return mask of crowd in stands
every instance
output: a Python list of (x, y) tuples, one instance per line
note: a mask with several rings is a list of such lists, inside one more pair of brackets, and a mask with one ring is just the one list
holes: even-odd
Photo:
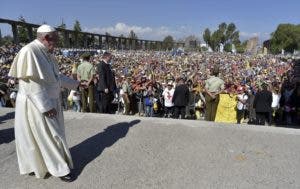
[[(266, 120), (269, 125), (300, 125), (300, 84), (293, 77), (293, 68), (297, 61), (273, 55), (252, 55), (221, 53), (192, 52), (175, 55), (168, 52), (142, 51), (112, 51), (113, 59), (110, 64), (114, 75), (117, 88), (114, 92), (111, 113), (152, 117), (159, 117), (189, 119), (204, 119), (206, 111), (205, 92), (206, 80), (211, 77), (212, 70), (218, 66), (219, 76), (225, 82), (218, 108), (217, 113), (219, 117), (225, 111), (232, 111), (229, 119), (237, 123), (246, 122), (250, 124), (258, 124), (255, 107), (256, 97), (259, 92), (265, 90), (271, 92), (271, 109), (267, 110), (268, 114)], [(16, 98), (18, 81), (7, 76), (12, 61), (21, 46), (17, 45), (7, 45), (0, 47), (0, 96), (1, 100), (0, 107), (13, 107)], [(101, 60), (103, 51), (92, 49), (57, 49), (55, 53), (61, 74), (77, 79), (77, 68), (82, 62), (83, 57), (88, 57), (88, 61), (95, 67)], [(81, 112), (97, 112), (100, 103), (98, 98), (97, 87), (93, 90), (94, 102), (82, 103), (82, 90), (72, 90), (62, 89), (62, 105), (65, 110)], [(188, 93), (185, 98), (185, 113), (180, 116), (174, 115), (174, 94), (179, 83), (185, 85), (188, 89)], [(99, 78), (96, 72), (92, 84), (96, 86)], [(95, 103), (95, 110), (89, 110), (89, 103)], [(82, 106), (88, 106), (83, 111)]]

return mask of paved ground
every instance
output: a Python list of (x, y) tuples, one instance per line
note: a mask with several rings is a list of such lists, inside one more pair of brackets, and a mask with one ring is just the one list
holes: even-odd
[(19, 176), (13, 136), (13, 109), (0, 109), (0, 188), (6, 189), (15, 188), (76, 188), (80, 189), (85, 188), (91, 189), (96, 188), (118, 188), (123, 189), (160, 188), (188, 188), (223, 188), (233, 189), (238, 188), (268, 188), (272, 189), (277, 188), (283, 189), (300, 188), (300, 130), (283, 128), (222, 124), (218, 124), (201, 121), (179, 120), (155, 118), (147, 118), (127, 116), (75, 113), (65, 112), (66, 133), (76, 168), (75, 173), (79, 176), (74, 183), (65, 183), (56, 178), (38, 179), (28, 176)]

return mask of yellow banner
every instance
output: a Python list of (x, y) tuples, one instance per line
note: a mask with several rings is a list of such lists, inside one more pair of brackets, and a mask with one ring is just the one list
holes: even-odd
[(215, 120), (215, 122), (236, 123), (237, 123), (236, 114), (237, 99), (237, 95), (221, 94), (220, 95), (220, 99), (217, 110)]

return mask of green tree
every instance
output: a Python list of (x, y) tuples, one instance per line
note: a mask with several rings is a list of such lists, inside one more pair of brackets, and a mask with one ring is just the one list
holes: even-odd
[(37, 28), (32, 28), (33, 32), (33, 39), (36, 39), (37, 37)]
[(287, 52), (293, 53), (292, 52), (295, 50), (299, 50), (300, 48), (300, 25), (286, 24), (279, 24), (276, 30), (276, 31), (271, 34), (271, 38), (270, 43), (271, 43), (270, 48), (272, 49), (270, 49), (272, 53), (279, 53), (283, 49)]
[[(63, 18), (62, 21), (60, 25), (56, 27), (62, 29), (66, 29), (66, 23), (65, 25)], [(79, 25), (80, 30), (81, 32), (80, 23)], [(76, 27), (78, 27), (77, 25)], [(75, 26), (74, 25), (74, 27), (75, 27)]]
[(232, 44), (228, 43), (227, 42), (224, 46), (224, 51), (229, 52), (233, 51), (232, 50)]
[(236, 27), (234, 23), (230, 23), (227, 28), (225, 35), (226, 43), (233, 44), (231, 43), (235, 44), (235, 45), (240, 43), (239, 36), (239, 31), (236, 30)]
[(116, 42), (115, 38), (113, 38), (111, 34), (107, 32), (105, 32), (105, 35), (108, 37), (106, 42), (105, 40), (105, 44), (107, 42), (105, 49), (106, 48), (116, 48), (117, 44), (117, 40)]
[(221, 42), (221, 36), (222, 38), (221, 33), (219, 30), (217, 30), (214, 32), (213, 33), (211, 37), (211, 42), (210, 46), (214, 51), (217, 50), (218, 50), (219, 45)]
[(203, 46), (204, 47), (200, 47), (200, 51), (203, 52), (209, 51), (208, 50), (208, 48)]
[(22, 15), (17, 19), (21, 22), (22, 22), (19, 26), (18, 24), (17, 30), (18, 28), (18, 32), (19, 42), (22, 43), (27, 43), (29, 42), (29, 38), (27, 29), (25, 25), (26, 21), (24, 17)]
[(73, 27), (73, 30), (77, 32), (81, 32), (82, 30), (80, 24), (81, 23), (77, 20), (76, 19)]
[[(126, 43), (125, 45), (126, 42), (125, 39), (121, 39), (121, 44), (119, 48), (121, 48), (121, 49), (125, 48)], [(120, 38), (124, 38), (126, 37), (122, 34), (120, 34), (119, 36)]]
[(203, 34), (203, 40), (204, 40), (206, 44), (211, 45), (211, 31), (207, 28), (206, 28)]
[(134, 31), (132, 30), (131, 30), (128, 36), (128, 38), (133, 39), (138, 39), (138, 37)]
[(236, 44), (236, 49), (237, 53), (244, 53), (245, 52), (248, 40), (247, 40), (242, 43), (240, 43)]
[(5, 35), (7, 36), (2, 37), (0, 44), (1, 45), (13, 44), (13, 37), (9, 35)]
[(132, 30), (131, 30), (128, 36), (129, 39), (131, 39), (130, 42), (131, 40), (130, 44), (131, 42), (131, 47), (132, 49), (136, 49), (137, 47), (136, 41), (138, 38), (134, 31)]
[[(60, 32), (59, 33), (59, 37), (58, 46), (60, 47), (62, 47), (67, 44), (64, 44), (64, 33)], [(66, 25), (63, 20), (63, 18), (61, 24), (57, 26), (57, 28), (64, 29), (66, 29)]]
[(95, 46), (95, 41), (96, 43), (95, 38), (96, 37), (90, 36), (88, 36), (87, 39), (87, 43), (89, 48), (94, 48)]
[(77, 20), (76, 19), (73, 27), (74, 33), (74, 43), (75, 47), (83, 47), (83, 35), (81, 34), (82, 30), (80, 24), (81, 23)]
[(171, 50), (174, 46), (174, 40), (172, 36), (169, 35), (165, 37), (163, 41), (163, 48), (167, 50)]
[(218, 50), (218, 48), (221, 42), (224, 46), (224, 50), (227, 51), (231, 51), (231, 46), (233, 43), (236, 47), (237, 46), (240, 44), (239, 36), (239, 32), (236, 27), (234, 23), (227, 24), (223, 22), (224, 23), (219, 24), (218, 29), (211, 34), (211, 32), (207, 27), (205, 30), (203, 36), (204, 41), (214, 50)]
[(218, 27), (217, 34), (219, 35), (217, 35), (219, 39), (220, 43), (221, 43), (225, 44), (226, 40), (226, 36), (225, 34), (227, 30), (227, 24), (223, 22), (224, 23), (221, 23)]
[(156, 42), (151, 42), (150, 45), (150, 50), (154, 50), (152, 51), (158, 50), (158, 46), (157, 46)]

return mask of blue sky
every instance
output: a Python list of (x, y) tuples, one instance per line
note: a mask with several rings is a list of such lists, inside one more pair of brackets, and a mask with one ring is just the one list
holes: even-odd
[[(24, 16), (27, 22), (40, 24), (45, 21), (49, 24), (55, 26), (59, 25), (63, 19), (69, 29), (71, 29), (76, 18), (80, 21), (83, 30), (98, 33), (105, 33), (105, 30), (113, 35), (118, 35), (122, 33), (126, 36), (132, 28), (137, 34), (139, 38), (157, 40), (161, 40), (167, 35), (171, 35), (177, 39), (192, 35), (202, 38), (202, 33), (206, 27), (214, 31), (221, 22), (235, 23), (240, 33), (241, 39), (245, 39), (255, 36), (259, 36), (261, 41), (269, 38), (269, 34), (275, 30), (278, 24), (283, 23), (287, 23), (300, 24), (300, 0), (215, 0), (163, 0), (150, 0), (146, 1), (140, 0), (57, 0), (1, 0), (0, 5), (0, 18), (17, 19), (20, 15)], [(10, 28), (6, 25), (0, 23), (0, 28), (3, 34), (9, 34)]]

